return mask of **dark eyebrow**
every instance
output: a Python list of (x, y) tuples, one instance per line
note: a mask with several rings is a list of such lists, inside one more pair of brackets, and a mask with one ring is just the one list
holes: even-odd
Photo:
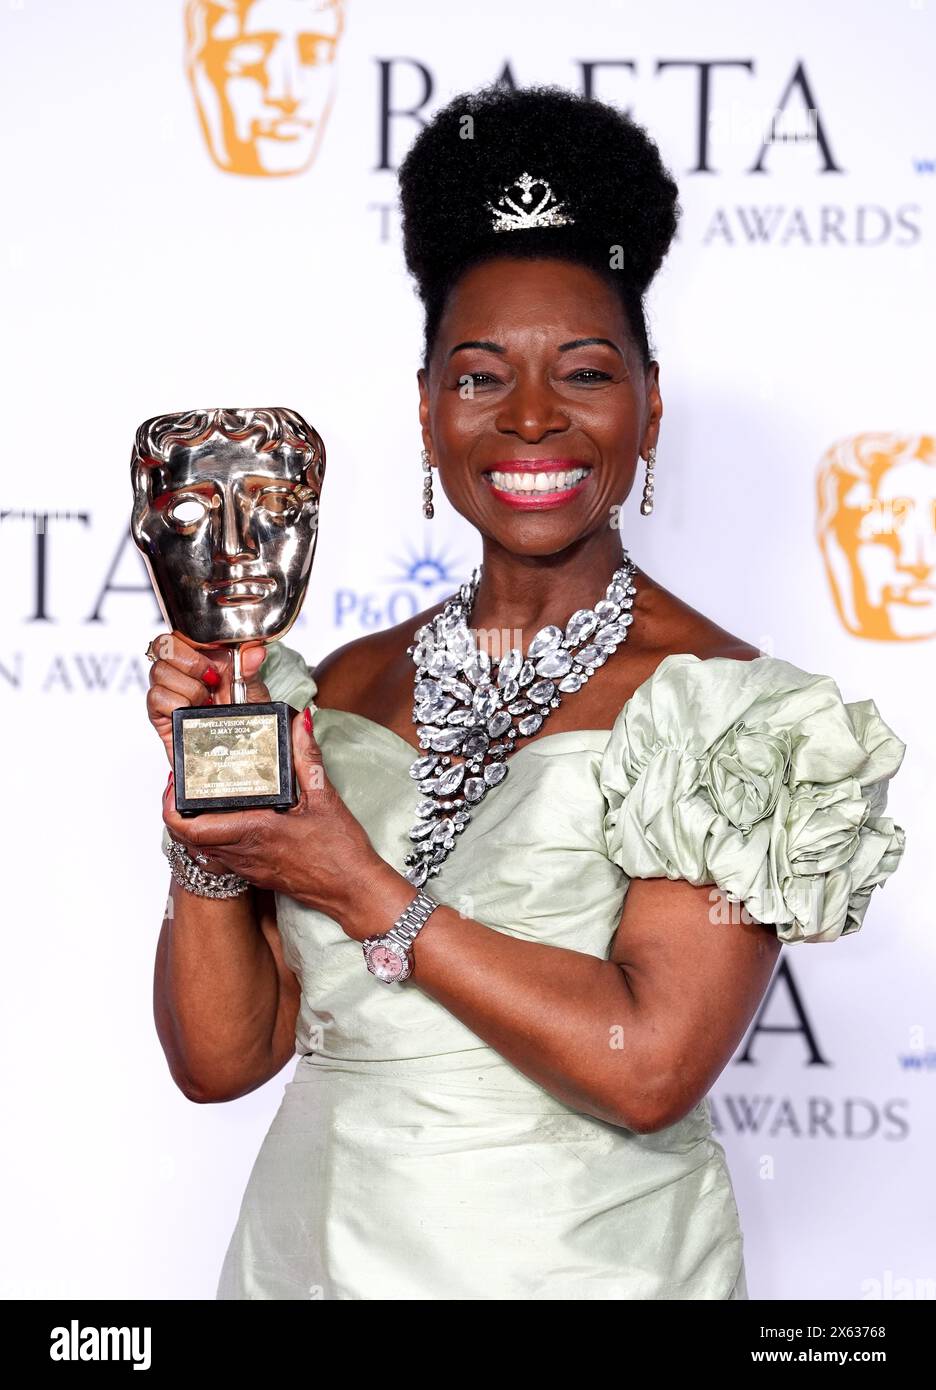
[(591, 345), (605, 345), (611, 348), (623, 357), (621, 349), (612, 341), (606, 338), (600, 337), (584, 337), (559, 345), (559, 351), (563, 352), (580, 347)]
[[(606, 338), (598, 337), (586, 337), (570, 341), (559, 346), (559, 352), (565, 352), (580, 347), (591, 345), (604, 345), (610, 347), (623, 358), (624, 354), (614, 342)], [(502, 354), (508, 350), (502, 345), (497, 344), (489, 340), (469, 340), (456, 344), (450, 351), (447, 357), (451, 358), (458, 350), (476, 348)]]
[(495, 343), (489, 340), (466, 340), (455, 345), (450, 351), (448, 355), (449, 359), (458, 351), (463, 349), (476, 348), (503, 354), (507, 349), (503, 346)]

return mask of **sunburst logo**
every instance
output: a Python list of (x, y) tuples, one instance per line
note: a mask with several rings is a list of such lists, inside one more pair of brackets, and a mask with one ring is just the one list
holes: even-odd
[(214, 163), (225, 172), (256, 176), (285, 176), (305, 171), (316, 157), (334, 98), (337, 52), (344, 24), (344, 0), (187, 0), (185, 7), (186, 64), (203, 134)]
[(929, 638), (936, 634), (936, 437), (882, 433), (864, 433), (837, 441), (822, 455), (817, 476), (817, 534), (830, 587), (839, 616), (847, 630), (856, 636), (888, 641), (911, 641)]
[(397, 572), (389, 582), (400, 582), (427, 590), (442, 585), (458, 585), (461, 581), (455, 577), (465, 568), (464, 561), (443, 548), (433, 549), (432, 542), (426, 542), (420, 551), (409, 544), (407, 556), (394, 556), (394, 561), (397, 566)]

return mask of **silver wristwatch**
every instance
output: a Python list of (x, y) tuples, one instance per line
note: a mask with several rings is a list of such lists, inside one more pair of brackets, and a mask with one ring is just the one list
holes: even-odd
[(195, 859), (200, 859), (202, 863), (207, 862), (206, 856), (197, 854), (194, 860), (182, 844), (170, 836), (164, 846), (164, 852), (169, 861), (172, 877), (183, 889), (197, 896), (225, 899), (236, 897), (247, 891), (251, 886), (249, 881), (231, 872), (213, 874), (203, 869)]
[(386, 983), (405, 981), (413, 971), (412, 943), (433, 910), (440, 904), (429, 895), (420, 891), (415, 896), (391, 928), (386, 933), (370, 936), (363, 941), (363, 952), (368, 970), (379, 980)]

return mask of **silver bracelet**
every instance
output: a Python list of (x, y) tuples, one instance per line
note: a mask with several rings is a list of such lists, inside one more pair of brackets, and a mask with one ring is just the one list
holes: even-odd
[(191, 857), (181, 842), (170, 838), (163, 850), (169, 862), (173, 879), (184, 889), (197, 896), (224, 899), (236, 897), (247, 891), (251, 886), (250, 881), (232, 872), (214, 874), (206, 871)]

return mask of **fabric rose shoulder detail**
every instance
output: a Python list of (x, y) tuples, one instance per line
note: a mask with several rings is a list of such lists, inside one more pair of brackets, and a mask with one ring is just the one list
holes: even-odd
[(874, 887), (884, 883), (900, 862), (905, 846), (905, 830), (884, 814), (889, 780), (902, 764), (906, 746), (883, 721), (872, 699), (845, 704), (834, 680), (766, 655), (750, 661), (679, 654), (666, 657), (621, 709), (602, 758), (598, 778), (607, 803), (603, 827), (609, 856), (630, 877), (662, 877), (718, 886), (760, 923), (775, 925), (781, 941), (830, 941), (860, 928)]

